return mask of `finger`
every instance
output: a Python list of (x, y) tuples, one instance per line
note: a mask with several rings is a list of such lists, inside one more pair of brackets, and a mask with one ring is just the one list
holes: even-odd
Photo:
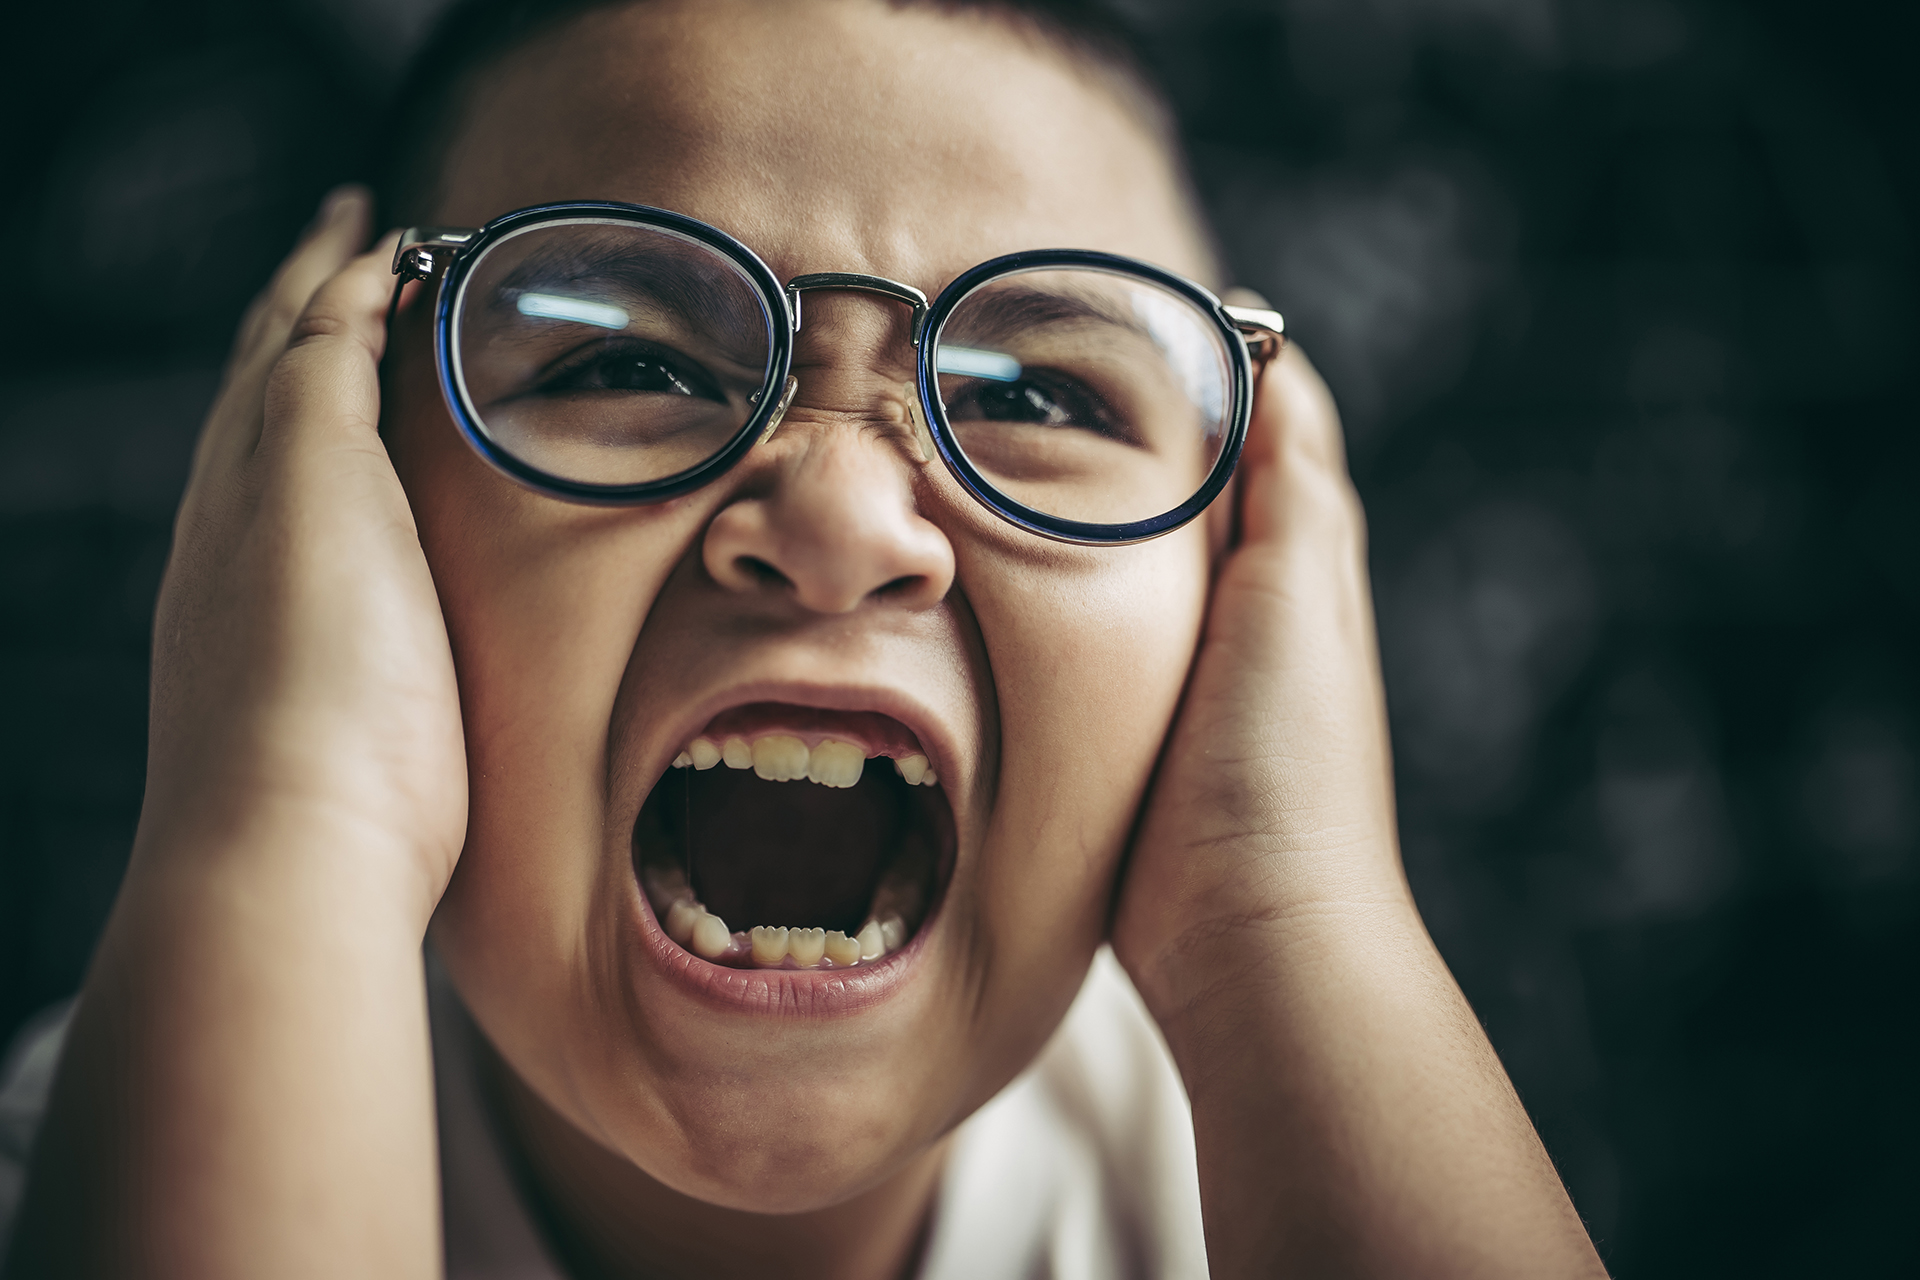
[(284, 353), (275, 364), (267, 383), (260, 451), (290, 456), (357, 443), (385, 455), (378, 436), (379, 404), (378, 368), (386, 343), (385, 315), (395, 286), (389, 265), (398, 233), (389, 233), (368, 252), (356, 257), (319, 288), (291, 327)]
[[(1287, 705), (1287, 713), (1255, 727), (1264, 740), (1282, 744), (1271, 754), (1296, 762), (1333, 758), (1358, 759), (1378, 787), (1376, 812), (1391, 813), (1385, 722), (1368, 569), (1365, 513), (1346, 467), (1343, 435), (1331, 394), (1304, 354), (1290, 345), (1264, 379), (1240, 477), (1241, 538), (1216, 581), (1216, 608), (1210, 618), (1209, 643), (1235, 658), (1223, 668), (1231, 678), (1213, 690), (1223, 705)], [(1270, 681), (1260, 696), (1248, 692), (1263, 678)]]
[[(1249, 436), (1248, 451), (1298, 449), (1321, 465), (1345, 470), (1344, 437), (1332, 395), (1302, 347), (1290, 341), (1270, 364), (1260, 382), (1255, 411), (1255, 431)], [(1269, 428), (1263, 433), (1256, 429), (1263, 425)]]
[(236, 465), (252, 452), (260, 431), (262, 397), (268, 373), (284, 349), (293, 324), (322, 283), (340, 270), (364, 243), (370, 214), (370, 195), (364, 188), (346, 185), (329, 194), (306, 233), (244, 316), (220, 391), (196, 449), (192, 481), (199, 484), (211, 473)]
[(364, 187), (349, 183), (328, 192), (314, 219), (261, 295), (250, 317), (254, 325), (248, 348), (276, 355), (284, 345), (293, 324), (317, 290), (365, 246), (371, 219), (371, 193)]
[(1270, 541), (1297, 532), (1358, 520), (1358, 507), (1347, 472), (1343, 432), (1331, 394), (1303, 351), (1290, 342), (1264, 374), (1240, 467), (1240, 543)]

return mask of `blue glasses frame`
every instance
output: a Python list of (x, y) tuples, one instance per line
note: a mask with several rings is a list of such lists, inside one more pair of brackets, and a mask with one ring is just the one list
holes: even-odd
[[(1012, 253), (974, 266), (947, 285), (931, 303), (912, 285), (856, 273), (819, 273), (795, 277), (784, 285), (752, 250), (717, 227), (669, 210), (609, 201), (569, 201), (511, 211), (478, 228), (417, 227), (404, 231), (392, 268), (402, 281), (440, 279), (434, 314), (436, 367), (442, 394), (462, 435), (496, 470), (537, 491), (575, 503), (622, 506), (662, 502), (698, 489), (727, 471), (776, 427), (792, 396), (791, 368), (794, 339), (802, 324), (802, 293), (824, 289), (851, 289), (879, 294), (912, 306), (917, 391), (929, 435), (948, 470), (974, 498), (1009, 523), (1051, 540), (1083, 545), (1116, 545), (1152, 539), (1190, 522), (1216, 498), (1231, 478), (1245, 442), (1259, 373), (1277, 356), (1284, 341), (1284, 324), (1278, 312), (1225, 305), (1202, 285), (1137, 259), (1092, 250), (1054, 249)], [(470, 273), (491, 245), (531, 226), (583, 218), (617, 221), (664, 229), (704, 244), (730, 260), (754, 285), (767, 321), (771, 348), (767, 381), (748, 420), (717, 454), (678, 474), (643, 483), (602, 485), (571, 480), (541, 471), (501, 448), (484, 430), (457, 373), (454, 320)], [(1233, 355), (1231, 401), (1221, 453), (1200, 489), (1179, 507), (1147, 519), (1117, 524), (1082, 523), (1035, 510), (1006, 495), (982, 475), (960, 447), (938, 392), (934, 353), (951, 312), (974, 290), (998, 277), (1053, 267), (1091, 269), (1145, 280), (1186, 299), (1211, 318)]]

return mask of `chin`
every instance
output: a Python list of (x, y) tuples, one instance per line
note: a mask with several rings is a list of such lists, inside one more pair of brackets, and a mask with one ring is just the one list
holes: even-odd
[[(908, 1132), (901, 1121), (906, 1099), (877, 1080), (871, 1090), (840, 1087), (752, 1089), (723, 1100), (729, 1114), (694, 1121), (683, 1133), (687, 1145), (659, 1160), (642, 1151), (623, 1153), (650, 1176), (685, 1195), (717, 1206), (759, 1213), (789, 1214), (821, 1210), (851, 1199), (900, 1171), (940, 1136)], [(704, 1113), (704, 1104), (689, 1109)]]

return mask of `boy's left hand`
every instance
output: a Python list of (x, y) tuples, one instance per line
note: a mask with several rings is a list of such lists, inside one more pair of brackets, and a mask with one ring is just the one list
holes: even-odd
[(1112, 928), (1113, 946), (1166, 1035), (1191, 1100), (1210, 1263), (1213, 1275), (1604, 1276), (1604, 1270), (1494, 1052), (1422, 924), (1398, 857), (1387, 730), (1358, 500), (1346, 473), (1337, 419), (1325, 387), (1295, 348), (1265, 374), (1238, 480), (1239, 537), (1221, 564), (1192, 678), (1144, 811)]
[(1255, 951), (1288, 914), (1352, 902), (1406, 901), (1407, 891), (1398, 858), (1387, 731), (1366, 562), (1364, 516), (1347, 473), (1338, 417), (1327, 388), (1297, 347), (1289, 344), (1263, 377), (1236, 483), (1238, 537), (1219, 567), (1193, 676), (1149, 796), (1123, 885), (1112, 935), (1115, 951), (1163, 1024), (1195, 991), (1225, 979), (1217, 961), (1245, 942)]

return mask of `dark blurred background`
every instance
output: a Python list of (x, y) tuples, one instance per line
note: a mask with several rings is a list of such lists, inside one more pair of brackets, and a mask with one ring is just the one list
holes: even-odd
[[(1280, 307), (1339, 395), (1369, 516), (1408, 865), (1429, 922), (1498, 1047), (1611, 1267), (1618, 1276), (1912, 1274), (1920, 950), (1919, 438), (1916, 433), (1917, 6), (1902, 0), (1132, 0), (1173, 90), (1229, 261)], [(0, 317), (0, 1040), (76, 985), (124, 864), (141, 797), (149, 620), (189, 450), (235, 319), (331, 183), (365, 174), (381, 101), (438, 6), (435, 0), (104, 0), (86, 9), (16, 3), (0, 58), (0, 220), (17, 256)]]

